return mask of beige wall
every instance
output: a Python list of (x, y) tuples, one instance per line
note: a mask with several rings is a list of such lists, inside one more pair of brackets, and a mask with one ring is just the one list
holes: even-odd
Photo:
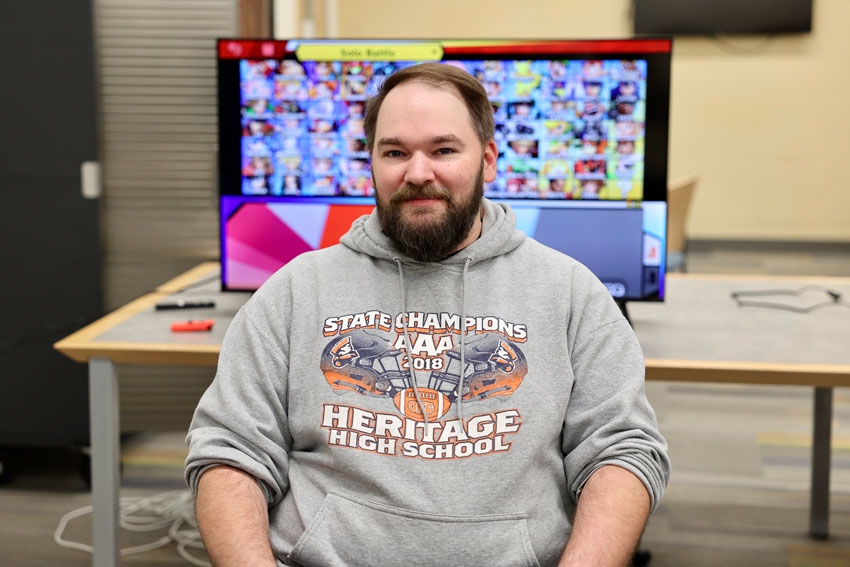
[[(850, 241), (850, 177), (847, 172), (850, 161), (850, 0), (815, 0), (813, 33), (798, 36), (711, 38), (677, 38), (674, 44), (671, 120), (670, 178), (696, 173), (701, 179), (687, 228), (693, 238)], [(314, 0), (334, 13), (329, 25), (319, 21), (316, 36), (415, 38), (579, 38), (624, 37), (631, 35), (630, 0), (529, 0), (525, 2), (494, 0), (435, 0), (426, 3), (377, 0)]]

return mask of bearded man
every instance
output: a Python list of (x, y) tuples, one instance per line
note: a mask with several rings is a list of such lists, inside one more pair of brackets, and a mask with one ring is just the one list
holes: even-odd
[(644, 392), (644, 362), (637, 340), (605, 287), (581, 264), (524, 236), (509, 206), (483, 199), (483, 184), (496, 179), (498, 154), (491, 106), (483, 87), (472, 75), (449, 65), (433, 63), (408, 67), (387, 78), (368, 105), (365, 123), (377, 209), (357, 220), (337, 246), (299, 256), (274, 275), (243, 308), (227, 331), (215, 380), (201, 400), (190, 429), (186, 477), (196, 496), (198, 524), (214, 565), (387, 566), (398, 565), (523, 566), (624, 566), (629, 562), (650, 511), (659, 503), (670, 474), (667, 448)]

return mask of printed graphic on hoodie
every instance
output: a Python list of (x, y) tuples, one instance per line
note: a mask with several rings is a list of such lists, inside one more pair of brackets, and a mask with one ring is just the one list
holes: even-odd
[[(329, 443), (384, 453), (427, 458), (455, 458), (510, 449), (502, 434), (518, 432), (522, 419), (517, 409), (476, 415), (473, 411), (475, 402), (496, 396), (511, 396), (521, 385), (527, 373), (527, 360), (518, 345), (527, 341), (527, 326), (492, 316), (466, 317), (466, 338), (461, 362), (461, 315), (446, 313), (409, 312), (406, 334), (404, 313), (393, 316), (377, 310), (328, 318), (324, 323), (323, 335), (329, 338), (321, 359), (321, 368), (330, 387), (339, 392), (355, 392), (364, 396), (386, 399), (387, 414), (339, 404), (325, 404), (322, 426), (329, 429)], [(463, 404), (466, 427), (455, 419), (441, 421), (458, 402)], [(465, 370), (461, 386), (462, 363)], [(411, 377), (416, 376), (416, 389)], [(423, 447), (432, 443), (440, 446)]]

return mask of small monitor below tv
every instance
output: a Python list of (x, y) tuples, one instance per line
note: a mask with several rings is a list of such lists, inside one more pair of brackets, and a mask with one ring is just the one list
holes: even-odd
[(670, 39), (554, 41), (304, 40), (290, 41), (224, 40), (218, 44), (220, 208), (222, 287), (226, 290), (254, 290), (287, 262), (302, 252), (336, 244), (354, 219), (373, 210), (374, 199), (363, 125), (365, 103), (382, 79), (401, 67), (432, 60), (462, 67), (481, 80), (493, 103), (499, 156), (497, 180), (485, 186), (485, 197), (509, 203), (517, 214), (517, 226), (528, 235), (583, 262), (604, 282), (615, 298), (623, 300), (660, 300), (664, 297), (667, 155), (671, 44)]

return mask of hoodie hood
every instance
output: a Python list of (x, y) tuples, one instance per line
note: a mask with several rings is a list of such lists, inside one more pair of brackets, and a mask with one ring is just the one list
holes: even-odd
[[(457, 253), (443, 260), (439, 264), (453, 264), (464, 265), (470, 258), (472, 266), (480, 262), (512, 251), (522, 243), (525, 237), (524, 233), (515, 228), (515, 214), (509, 206), (483, 199), (482, 204), (484, 215), (481, 236), (474, 242)], [(340, 240), (341, 244), (353, 250), (377, 258), (393, 262), (397, 257), (407, 264), (422, 264), (401, 253), (383, 232), (375, 209), (370, 215), (365, 215), (354, 222), (349, 230)]]
[[(437, 263), (425, 263), (417, 261), (401, 253), (381, 229), (377, 208), (370, 215), (361, 217), (354, 222), (350, 230), (342, 238), (340, 242), (345, 246), (355, 251), (396, 264), (398, 268), (398, 280), (402, 312), (407, 312), (406, 290), (403, 265), (415, 270), (417, 266), (455, 266), (462, 269), (462, 277), (460, 282), (462, 301), (461, 318), (466, 321), (467, 311), (467, 279), (468, 269), (473, 265), (512, 251), (524, 241), (525, 235), (515, 228), (515, 215), (509, 206), (482, 199), (482, 208), (484, 212), (481, 236), (474, 242), (460, 251)], [(428, 425), (427, 414), (421, 400), (414, 371), (409, 367), (410, 378), (416, 401)], [(466, 368), (466, 327), (460, 335), (460, 368)], [(464, 394), (465, 373), (461, 373), (456, 390), (458, 399)], [(412, 344), (407, 322), (403, 331), (408, 344)], [(462, 404), (457, 404), (458, 419), (463, 421)]]

